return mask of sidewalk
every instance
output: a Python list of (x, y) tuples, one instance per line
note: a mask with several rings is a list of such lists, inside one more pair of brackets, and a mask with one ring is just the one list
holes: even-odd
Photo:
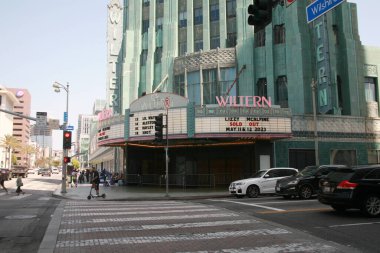
[[(229, 197), (228, 187), (215, 189), (211, 188), (196, 188), (192, 189), (172, 188), (169, 186), (168, 196), (166, 196), (166, 187), (138, 186), (115, 186), (103, 187), (101, 184), (100, 189), (100, 194), (106, 193), (106, 198), (97, 198), (97, 200), (113, 200), (117, 201), (128, 200), (178, 200), (194, 199), (215, 198), (220, 198)], [(66, 188), (67, 193), (61, 193), (61, 188), (59, 187), (53, 194), (54, 197), (76, 200), (86, 200), (89, 195), (91, 184), (78, 184), (78, 187), (71, 188), (70, 186)], [(95, 190), (93, 189), (91, 194), (96, 195)]]

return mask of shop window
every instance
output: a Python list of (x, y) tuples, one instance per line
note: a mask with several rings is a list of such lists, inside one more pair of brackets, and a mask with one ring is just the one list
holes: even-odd
[(203, 23), (203, 19), (202, 8), (195, 8), (194, 11), (194, 25), (198, 25)]
[(277, 86), (277, 90), (276, 88), (277, 94), (277, 104), (281, 106), (283, 108), (288, 108), (288, 94), (287, 77), (285, 76), (282, 76), (278, 77), (276, 82)]
[(365, 77), (364, 87), (365, 89), (365, 97), (367, 102), (376, 102), (376, 79), (372, 77)]
[(275, 25), (274, 28), (274, 44), (280, 44), (285, 43), (285, 28), (284, 24), (280, 24), (282, 25)]
[(357, 165), (357, 159), (356, 150), (331, 150), (330, 157), (330, 164), (335, 164), (351, 166)]

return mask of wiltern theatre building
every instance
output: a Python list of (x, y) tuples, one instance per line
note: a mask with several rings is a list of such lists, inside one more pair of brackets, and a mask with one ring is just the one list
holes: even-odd
[[(361, 45), (357, 23), (356, 4), (345, 2), (323, 16), (310, 23), (306, 21), (306, 7), (310, 1), (297, 1), (287, 7), (284, 1), (277, 1), (272, 8), (271, 23), (259, 30), (247, 24), (247, 9), (252, 0), (127, 0), (123, 1), (111, 0), (108, 6), (108, 50), (107, 93), (109, 118), (100, 121), (94, 140), (98, 147), (115, 149), (113, 169), (125, 173), (127, 182), (132, 183), (159, 185), (164, 183), (165, 165), (166, 127), (164, 131), (164, 140), (161, 144), (154, 141), (154, 117), (162, 113), (167, 124), (169, 155), (169, 184), (179, 186), (215, 186), (228, 184), (233, 180), (251, 175), (258, 170), (271, 167), (294, 167), (300, 169), (307, 165), (318, 164), (357, 164), (378, 163), (380, 156), (379, 136), (380, 130), (378, 73), (380, 66), (380, 49)], [(91, 155), (93, 164), (100, 167), (104, 161), (98, 151), (99, 156)]]

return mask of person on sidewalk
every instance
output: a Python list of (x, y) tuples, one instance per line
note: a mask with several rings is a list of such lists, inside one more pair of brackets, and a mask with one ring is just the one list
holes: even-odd
[(99, 196), (99, 186), (100, 182), (99, 173), (96, 169), (96, 168), (93, 167), (93, 171), (92, 175), (93, 173), (92, 185), (93, 183), (92, 187), (95, 188), (97, 196)]
[(6, 175), (2, 174), (0, 176), (0, 184), (1, 186), (6, 192), (8, 195), (8, 191), (4, 184), (5, 180), (5, 176)]
[(23, 184), (21, 176), (18, 176), (17, 180), (16, 181), (16, 185), (17, 187), (16, 192), (19, 196), (21, 194), (19, 193), (26, 194), (24, 193), (26, 192), (22, 191), (21, 186), (23, 186)]

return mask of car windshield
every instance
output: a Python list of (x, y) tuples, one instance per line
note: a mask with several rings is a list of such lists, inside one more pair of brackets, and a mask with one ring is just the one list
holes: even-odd
[(266, 171), (262, 170), (264, 171), (259, 171), (250, 178), (260, 178), (268, 171), (264, 170)]
[(297, 176), (311, 176), (315, 175), (315, 174), (317, 171), (318, 167), (316, 166), (309, 166), (307, 167), (298, 173)]

